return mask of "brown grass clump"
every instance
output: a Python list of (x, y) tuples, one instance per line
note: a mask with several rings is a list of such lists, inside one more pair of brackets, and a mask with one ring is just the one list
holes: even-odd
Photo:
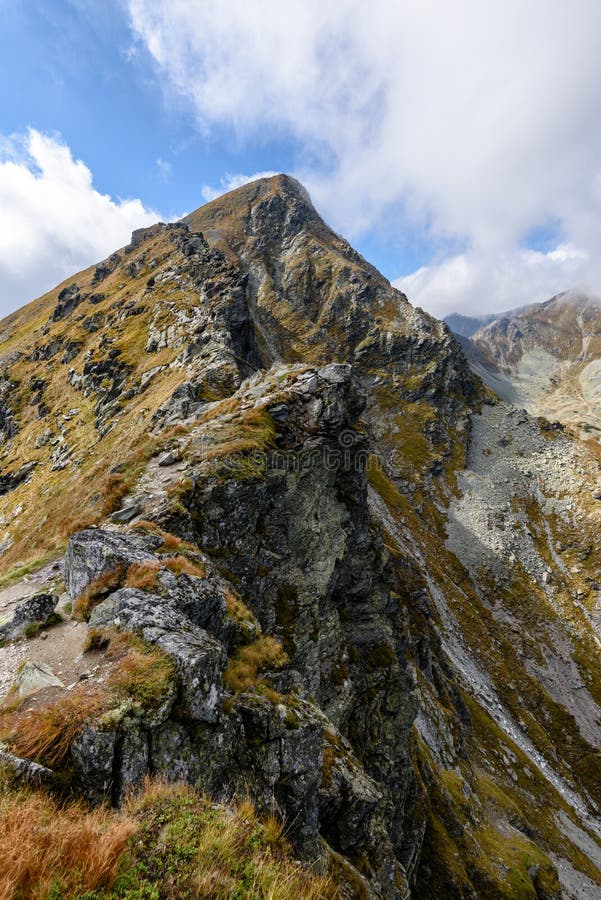
[(266, 669), (280, 668), (288, 662), (288, 657), (277, 640), (270, 636), (262, 636), (253, 643), (239, 649), (230, 661), (224, 676), (225, 683), (233, 692), (240, 692), (255, 684), (260, 671)]
[(129, 529), (130, 531), (146, 533), (160, 533), (160, 529), (157, 524), (149, 520), (145, 520), (141, 519), (143, 520), (138, 520), (129, 525)]
[(106, 571), (93, 580), (76, 600), (73, 605), (73, 617), (81, 621), (88, 620), (94, 607), (100, 603), (103, 599), (122, 585), (126, 572), (125, 567), (121, 564)]
[(179, 555), (162, 560), (162, 562), (174, 575), (186, 574), (202, 578), (206, 577), (206, 569), (199, 563), (192, 562), (184, 556)]
[(89, 629), (85, 640), (82, 652), (85, 653), (104, 650), (109, 646), (111, 639), (111, 635), (107, 630), (100, 628)]
[(184, 544), (183, 540), (175, 535), (166, 532), (162, 532), (163, 544), (160, 549), (162, 551), (169, 551), (176, 550), (182, 547)]
[(239, 597), (231, 591), (226, 591), (225, 595), (225, 599), (228, 616), (234, 621), (239, 623), (254, 622), (254, 617), (252, 613)]
[(138, 563), (133, 563), (128, 568), (124, 584), (125, 587), (141, 589), (149, 591), (157, 587), (157, 582), (158, 574), (163, 567), (162, 563), (158, 561), (145, 561)]
[(273, 815), (262, 818), (249, 798), (227, 804), (215, 804), (189, 787), (147, 780), (140, 795), (130, 795), (121, 811), (104, 807), (91, 811), (80, 803), (60, 803), (42, 793), (12, 790), (8, 787), (0, 793), (0, 897), (4, 900), (38, 900), (121, 897), (178, 899), (182, 897), (252, 900), (321, 900), (338, 896), (330, 878), (312, 875), (297, 864), (285, 838), (283, 824)]
[(0, 738), (9, 741), (12, 751), (19, 756), (38, 760), (51, 767), (57, 766), (65, 760), (75, 737), (87, 722), (96, 718), (106, 709), (108, 702), (107, 692), (99, 687), (82, 686), (63, 696), (59, 700), (39, 706), (0, 715)]
[(124, 701), (131, 701), (146, 709), (157, 705), (167, 698), (176, 678), (174, 664), (159, 648), (148, 645), (139, 638), (127, 633), (110, 634), (97, 629), (93, 634), (93, 646), (96, 650), (106, 646), (105, 655), (111, 666), (106, 681), (100, 684), (81, 683), (70, 694), (63, 694), (58, 700), (26, 709), (6, 710), (0, 717), (0, 738), (9, 742), (12, 751), (20, 756), (37, 760), (52, 768), (57, 767), (65, 762), (73, 740), (86, 724), (94, 721), (111, 710), (119, 708)]
[(0, 798), (0, 897), (4, 900), (15, 900), (26, 897), (35, 900), (52, 897), (68, 898), (79, 896), (84, 892), (111, 888), (119, 861), (126, 845), (137, 826), (135, 820), (127, 815), (102, 808), (90, 812), (81, 804), (60, 805), (52, 799), (40, 793), (32, 794), (23, 792), (15, 794), (3, 794)]
[(146, 646), (140, 639), (134, 638), (133, 645), (114, 667), (109, 678), (110, 690), (120, 698), (133, 698), (145, 708), (151, 707), (167, 697), (168, 693), (176, 678), (174, 663), (160, 648)]

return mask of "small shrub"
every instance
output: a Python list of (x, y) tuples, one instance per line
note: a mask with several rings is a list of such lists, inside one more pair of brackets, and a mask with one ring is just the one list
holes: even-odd
[(243, 691), (255, 683), (259, 672), (265, 669), (274, 669), (280, 668), (288, 662), (288, 658), (278, 641), (270, 636), (262, 636), (251, 644), (239, 649), (230, 661), (224, 676), (225, 683), (232, 691), (237, 692)]

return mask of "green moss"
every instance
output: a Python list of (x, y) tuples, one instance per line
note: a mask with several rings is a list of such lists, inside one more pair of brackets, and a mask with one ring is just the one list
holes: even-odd
[(384, 668), (388, 668), (396, 662), (396, 655), (393, 648), (387, 644), (383, 644), (369, 649), (365, 654), (365, 658), (369, 667), (373, 669)]

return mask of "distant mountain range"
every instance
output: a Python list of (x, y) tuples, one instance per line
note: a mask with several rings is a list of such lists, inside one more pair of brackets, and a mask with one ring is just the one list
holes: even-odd
[(565, 292), (546, 301), (494, 316), (479, 318), (453, 314), (445, 320), (458, 336), (472, 368), (498, 395), (536, 415), (559, 421), (573, 428), (582, 436), (601, 434), (601, 299), (581, 293)]

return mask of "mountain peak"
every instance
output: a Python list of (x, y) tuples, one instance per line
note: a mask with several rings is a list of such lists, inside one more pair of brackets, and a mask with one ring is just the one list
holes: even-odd
[(260, 208), (272, 210), (277, 209), (288, 212), (295, 208), (297, 220), (321, 222), (307, 190), (297, 179), (285, 174), (279, 174), (273, 176), (261, 178), (243, 185), (216, 198), (182, 219), (192, 231), (205, 231), (220, 226), (248, 224), (248, 212)]

